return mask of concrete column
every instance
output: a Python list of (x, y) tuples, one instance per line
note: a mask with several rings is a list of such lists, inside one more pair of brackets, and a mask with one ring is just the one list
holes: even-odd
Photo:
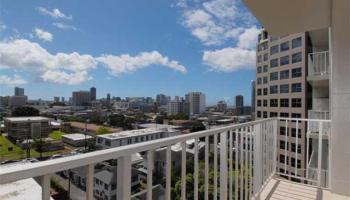
[(330, 45), (332, 69), (331, 72), (331, 121), (331, 138), (330, 142), (331, 154), (330, 156), (331, 166), (330, 172), (332, 193), (340, 195), (350, 195), (350, 0), (332, 0), (331, 5), (332, 12), (331, 17), (331, 36)]

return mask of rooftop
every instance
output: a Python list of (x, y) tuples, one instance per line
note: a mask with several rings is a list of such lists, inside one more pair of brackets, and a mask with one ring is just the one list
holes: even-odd
[(73, 140), (79, 140), (92, 139), (93, 137), (89, 135), (85, 135), (80, 133), (76, 133), (72, 134), (66, 134), (61, 137), (67, 138)]
[(172, 125), (165, 124), (149, 123), (143, 123), (145, 124), (140, 124), (139, 127), (146, 128), (157, 128), (159, 129), (164, 128), (168, 128), (175, 129), (180, 128), (180, 126)]
[(167, 129), (151, 128), (147, 128), (145, 129), (131, 130), (114, 133), (109, 134), (99, 135), (97, 137), (109, 139), (117, 139), (131, 137), (146, 135), (157, 133), (161, 133), (167, 131), (165, 132), (171, 131), (175, 131), (172, 129)]
[(49, 121), (50, 119), (50, 118), (38, 116), (32, 116), (30, 117), (7, 117), (3, 119), (6, 121), (15, 122), (19, 122), (30, 121), (28, 120), (33, 121)]

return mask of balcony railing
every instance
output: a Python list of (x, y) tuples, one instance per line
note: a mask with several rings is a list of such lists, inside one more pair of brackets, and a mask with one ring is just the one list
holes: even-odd
[(329, 70), (329, 55), (328, 51), (324, 51), (322, 52), (309, 53), (308, 56), (308, 75), (311, 76), (321, 76), (328, 75), (330, 71)]
[[(0, 185), (28, 178), (39, 177), (42, 189), (42, 200), (50, 199), (50, 174), (79, 167), (86, 167), (86, 199), (93, 199), (94, 191), (94, 164), (111, 159), (117, 159), (117, 199), (130, 199), (131, 193), (131, 155), (140, 152), (147, 156), (147, 199), (152, 199), (152, 191), (154, 160), (154, 150), (166, 147), (165, 170), (165, 199), (171, 199), (171, 188), (175, 187), (172, 183), (172, 159), (171, 146), (180, 143), (181, 147), (181, 188), (181, 199), (219, 199), (254, 199), (258, 197), (264, 186), (272, 177), (280, 175), (290, 178), (298, 179), (302, 182), (321, 186), (321, 163), (316, 169), (316, 179), (308, 179), (306, 175), (307, 167), (298, 170), (298, 158), (306, 157), (298, 154), (299, 128), (306, 127), (305, 123), (318, 120), (321, 130), (324, 123), (331, 123), (328, 120), (296, 119), (284, 118), (271, 118), (240, 124), (162, 139), (124, 146), (78, 155), (22, 165), (17, 165), (10, 167), (0, 168)], [(288, 144), (285, 153), (284, 174), (277, 170), (277, 164), (279, 140), (287, 142), (296, 142), (295, 153), (292, 153), (292, 147), (287, 153)], [(194, 140), (193, 168), (193, 172), (186, 172), (188, 161), (186, 146), (187, 140)], [(187, 173), (193, 173), (193, 196), (189, 196), (187, 189), (186, 177)], [(287, 171), (287, 156), (295, 158), (295, 172)], [(279, 132), (281, 124), (283, 124), (287, 134), (292, 127), (296, 128), (296, 136), (285, 134), (282, 138)], [(205, 142), (202, 156), (200, 156), (199, 142)], [(318, 155), (318, 164), (322, 159), (322, 150)], [(204, 162), (204, 168), (200, 167), (199, 162)], [(213, 177), (209, 177), (209, 171), (213, 171)], [(204, 188), (203, 192), (198, 191), (200, 187)], [(199, 181), (200, 175), (205, 181)], [(209, 187), (213, 189), (209, 195)], [(312, 151), (307, 150), (307, 155)], [(312, 148), (307, 145), (307, 149)], [(320, 143), (322, 148), (322, 139)]]

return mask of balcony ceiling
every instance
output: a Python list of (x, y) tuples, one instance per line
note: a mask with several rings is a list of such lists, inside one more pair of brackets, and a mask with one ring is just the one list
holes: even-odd
[(295, 33), (319, 29), (329, 27), (330, 23), (331, 6), (331, 0), (294, 0), (290, 1), (286, 0), (244, 0), (245, 3), (252, 12), (262, 24), (265, 28), (271, 35), (280, 36)]

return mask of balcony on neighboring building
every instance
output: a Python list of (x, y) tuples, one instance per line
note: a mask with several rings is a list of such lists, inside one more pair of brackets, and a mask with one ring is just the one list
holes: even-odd
[[(329, 149), (324, 143), (322, 136), (312, 138), (318, 145), (314, 146), (307, 142), (306, 149), (306, 163), (310, 163), (301, 167), (300, 159), (305, 157), (298, 152), (299, 135), (300, 127), (306, 127), (311, 121), (318, 125), (319, 133), (323, 133), (323, 127), (329, 126), (330, 120), (280, 118), (269, 118), (246, 123), (233, 125), (182, 135), (118, 147), (45, 161), (0, 168), (0, 187), (24, 179), (36, 178), (41, 186), (42, 200), (50, 200), (50, 176), (62, 171), (85, 166), (86, 200), (94, 199), (94, 173), (96, 164), (111, 159), (117, 159), (117, 174), (115, 178), (117, 199), (127, 199), (134, 198), (136, 192), (132, 190), (132, 154), (140, 153), (146, 157), (145, 180), (146, 187), (143, 193), (146, 199), (152, 199), (157, 195), (154, 191), (154, 180), (164, 180), (161, 184), (164, 189), (163, 199), (172, 199), (172, 188), (178, 187), (180, 199), (246, 199), (302, 199), (304, 191), (308, 199), (320, 199), (320, 195), (328, 192), (329, 173), (324, 173), (329, 167), (328, 155)], [(295, 128), (294, 137), (292, 132), (283, 136), (285, 142), (296, 145), (287, 145), (289, 155), (285, 154), (284, 164), (281, 171), (281, 165), (277, 166), (278, 150), (278, 141), (281, 140), (278, 126), (283, 123), (288, 128)], [(164, 164), (157, 167), (164, 167), (163, 177), (154, 177), (155, 163), (155, 152), (158, 148), (165, 151)], [(177, 177), (172, 176), (172, 172), (176, 170), (174, 166), (178, 166), (180, 185), (174, 185), (172, 179)], [(193, 148), (189, 151), (185, 142), (194, 141)], [(193, 181), (187, 182), (189, 172), (193, 177)], [(287, 161), (292, 165), (287, 168)], [(316, 160), (311, 164), (309, 160)], [(177, 150), (173, 151), (175, 144)]]
[(323, 51), (321, 52), (313, 52), (308, 54), (308, 75), (307, 79), (311, 85), (317, 87), (328, 86), (329, 84), (330, 69), (329, 64), (329, 52), (327, 51)]

